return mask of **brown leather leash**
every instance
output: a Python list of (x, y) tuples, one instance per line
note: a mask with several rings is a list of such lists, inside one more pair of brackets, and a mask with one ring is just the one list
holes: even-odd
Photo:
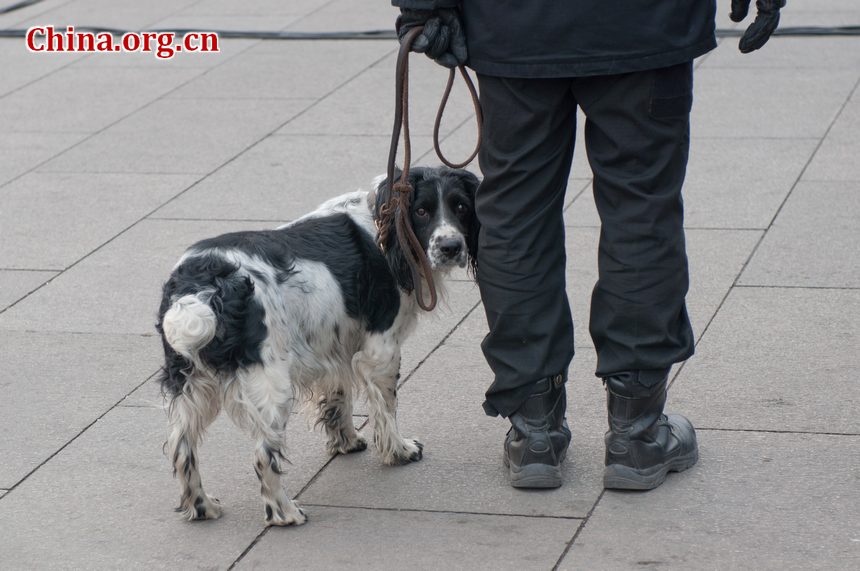
[[(429, 262), (412, 227), (410, 213), (410, 204), (413, 188), (408, 182), (411, 159), (411, 145), (408, 112), (408, 57), (413, 40), (422, 32), (423, 27), (416, 27), (408, 32), (402, 40), (396, 64), (396, 89), (395, 117), (389, 154), (387, 175), (391, 191), (389, 200), (380, 207), (377, 222), (377, 244), (384, 252), (392, 221), (395, 225), (400, 246), (411, 272), (417, 303), (425, 311), (432, 311), (437, 303), (437, 293)], [(439, 132), (442, 119), (455, 79), (455, 70), (451, 68), (445, 91), (436, 116), (433, 135), (434, 148), (440, 160), (449, 168), (464, 168), (476, 157), (481, 144), (482, 113), (476, 89), (463, 65), (458, 67), (472, 98), (478, 127), (476, 148), (464, 162), (454, 163), (443, 155), (439, 139)], [(403, 135), (404, 162), (401, 176), (397, 182), (393, 182), (396, 165), (396, 159), (401, 130)], [(430, 294), (430, 303), (425, 303), (422, 287), (422, 279), (426, 281)]]

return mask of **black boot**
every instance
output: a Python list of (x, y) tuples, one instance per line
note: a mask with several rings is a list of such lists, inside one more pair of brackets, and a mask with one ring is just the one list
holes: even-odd
[(511, 486), (519, 488), (556, 488), (562, 485), (561, 463), (564, 459), (571, 438), (571, 434), (565, 419), (566, 404), (565, 377), (560, 374), (553, 377), (540, 380), (527, 400), (518, 410), (509, 416), (512, 426), (507, 435), (504, 446), (504, 463), (509, 467)]
[(694, 465), (699, 457), (695, 431), (688, 419), (680, 415), (663, 415), (667, 394), (668, 372), (662, 379), (649, 386), (640, 382), (638, 371), (632, 371), (611, 376), (604, 379), (607, 396), (609, 428), (605, 436), (606, 449), (604, 479), (604, 488), (635, 490), (648, 490), (659, 486), (665, 479), (668, 472), (680, 472)]

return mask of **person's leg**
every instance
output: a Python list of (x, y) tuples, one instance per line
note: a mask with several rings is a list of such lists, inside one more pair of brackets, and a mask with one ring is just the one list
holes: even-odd
[(523, 404), (536, 381), (566, 371), (573, 356), (573, 327), (566, 292), (563, 204), (573, 150), (575, 127), (575, 103), (569, 90), (570, 80), (550, 79), (508, 79), (479, 75), (481, 102), (484, 117), (483, 138), (479, 161), (484, 176), (476, 196), (476, 213), (481, 224), (477, 277), (490, 329), (481, 347), (496, 379), (486, 394), (485, 410), (489, 414), (507, 417)]
[(590, 329), (598, 359), (596, 375), (604, 379), (607, 388), (610, 428), (607, 436), (605, 487), (648, 489), (660, 484), (668, 471), (685, 469), (694, 463), (697, 456), (693, 427), (682, 417), (662, 415), (669, 367), (693, 355), (694, 341), (685, 303), (689, 280), (683, 225), (682, 190), (689, 150), (689, 114), (692, 101), (692, 67), (691, 63), (662, 69), (608, 77), (577, 79), (574, 91), (586, 115), (586, 147), (594, 175), (594, 197), (602, 223), (598, 256), (599, 278), (592, 295)]
[(513, 79), (479, 76), (484, 123), (480, 162), (484, 177), (476, 196), (476, 213), (481, 224), (477, 277), (490, 331), (481, 346), (496, 379), (486, 393), (484, 408), (488, 415), (508, 417), (513, 425), (505, 444), (505, 461), (509, 465), (512, 485), (519, 487), (556, 487), (561, 485), (560, 466), (571, 438), (564, 419), (566, 400), (564, 383), (573, 353), (573, 326), (566, 294), (563, 206), (573, 149), (576, 104), (570, 91), (570, 80), (550, 79)]

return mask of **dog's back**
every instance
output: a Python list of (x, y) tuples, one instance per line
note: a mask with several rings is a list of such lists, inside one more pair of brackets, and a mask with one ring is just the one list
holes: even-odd
[(160, 382), (168, 395), (178, 395), (192, 370), (228, 377), (240, 370), (278, 359), (289, 362), (291, 380), (306, 385), (334, 371), (324, 369), (349, 367), (352, 354), (359, 349), (360, 334), (382, 331), (392, 326), (399, 309), (399, 291), (386, 263), (369, 236), (345, 212), (310, 218), (276, 230), (231, 233), (196, 243), (187, 251), (165, 284), (157, 327), (162, 334), (167, 362)]

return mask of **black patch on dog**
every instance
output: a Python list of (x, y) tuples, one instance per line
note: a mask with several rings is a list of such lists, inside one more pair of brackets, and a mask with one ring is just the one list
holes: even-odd
[(399, 309), (400, 301), (396, 283), (383, 256), (369, 236), (346, 214), (335, 214), (330, 216), (309, 219), (278, 231), (289, 250), (295, 257), (324, 263), (338, 283), (344, 300), (346, 311), (349, 316), (362, 322), (367, 331), (381, 332), (391, 327)]
[(235, 372), (236, 368), (262, 363), (260, 347), (267, 334), (264, 308), (254, 297), (254, 284), (249, 277), (237, 274), (238, 267), (216, 254), (204, 254), (199, 256), (192, 256), (175, 269), (163, 288), (163, 295), (156, 328), (162, 336), (166, 359), (160, 378), (162, 388), (167, 394), (176, 395), (180, 393), (193, 364), (169, 347), (163, 333), (163, 318), (173, 301), (185, 295), (196, 294), (207, 288), (215, 289), (208, 303), (216, 315), (217, 323), (215, 338), (199, 352), (202, 360), (219, 372)]

